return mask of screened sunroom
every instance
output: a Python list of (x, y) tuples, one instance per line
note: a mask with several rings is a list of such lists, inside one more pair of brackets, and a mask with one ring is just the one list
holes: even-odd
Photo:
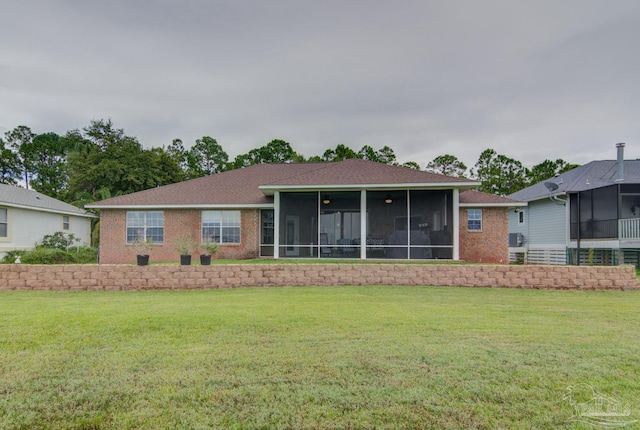
[(274, 229), (274, 257), (279, 258), (371, 258), (394, 259), (452, 259), (455, 254), (453, 234), (455, 229), (454, 190), (390, 190), (361, 190), (345, 191), (341, 190), (281, 192), (275, 194)]

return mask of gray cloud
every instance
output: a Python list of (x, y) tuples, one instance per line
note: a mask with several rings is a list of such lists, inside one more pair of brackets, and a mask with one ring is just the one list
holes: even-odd
[(636, 82), (640, 72), (637, 42), (640, 38), (640, 5), (636, 0), (609, 2), (559, 1), (353, 1), (118, 1), (105, 2), (24, 0), (3, 6), (4, 21), (0, 54), (0, 133), (24, 123), (37, 132), (63, 132), (86, 126), (91, 119), (109, 118), (147, 146), (167, 145), (176, 137), (189, 145), (205, 134), (214, 137), (233, 156), (277, 138), (288, 140), (295, 149), (309, 157), (342, 142), (356, 149), (368, 144), (376, 148), (391, 145), (401, 161), (413, 160), (423, 164), (443, 153), (451, 153), (473, 166), (481, 151), (490, 147), (530, 165), (551, 157), (581, 163), (594, 159), (615, 158), (614, 143), (626, 140), (628, 157), (640, 157), (640, 90)]

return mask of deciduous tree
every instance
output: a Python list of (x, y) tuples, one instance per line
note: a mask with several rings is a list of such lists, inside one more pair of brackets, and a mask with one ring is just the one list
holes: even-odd
[(71, 150), (68, 157), (68, 191), (71, 199), (75, 199), (83, 192), (95, 194), (97, 190), (107, 188), (113, 196), (120, 192), (124, 194), (173, 183), (183, 179), (182, 172), (173, 158), (160, 148), (145, 150), (135, 137), (125, 135), (124, 130), (115, 128), (111, 121), (94, 121), (81, 132), (76, 130), (69, 131), (65, 137)]

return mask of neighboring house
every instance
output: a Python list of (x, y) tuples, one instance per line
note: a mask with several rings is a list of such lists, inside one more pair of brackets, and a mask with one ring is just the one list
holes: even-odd
[(594, 161), (512, 194), (508, 197), (529, 203), (526, 208), (509, 212), (510, 256), (512, 261), (518, 259), (527, 263), (550, 264), (604, 264), (639, 263), (640, 235), (640, 160), (624, 160), (624, 144), (617, 144), (617, 160)]
[(4, 256), (9, 250), (26, 250), (31, 249), (47, 235), (59, 232), (69, 233), (80, 239), (79, 245), (89, 245), (91, 241), (91, 219), (96, 217), (76, 207), (34, 191), (15, 186), (0, 184), (0, 257)]
[(447, 259), (506, 263), (508, 259), (507, 236), (507, 211), (518, 202), (481, 193), (466, 191), (478, 186), (479, 182), (350, 158), (342, 162), (311, 163), (260, 164), (105, 200), (86, 206), (100, 210), (101, 226), (100, 263), (131, 263), (134, 259), (134, 242), (151, 239), (155, 245), (151, 255), (152, 261), (176, 261), (179, 257), (174, 245), (177, 238), (186, 234), (198, 240), (210, 239), (220, 244), (218, 257), (235, 258), (271, 257), (276, 258), (322, 258)]

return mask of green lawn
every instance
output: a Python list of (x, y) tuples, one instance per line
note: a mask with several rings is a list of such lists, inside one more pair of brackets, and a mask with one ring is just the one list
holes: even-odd
[(640, 292), (592, 292), (416, 287), (338, 287), (334, 288), (287, 288), (190, 291), (105, 292), (41, 292), (9, 291), (0, 293), (0, 428), (148, 429), (178, 428), (592, 428), (571, 420), (575, 410), (563, 397), (570, 386), (592, 389), (625, 405), (633, 419), (640, 419)]

